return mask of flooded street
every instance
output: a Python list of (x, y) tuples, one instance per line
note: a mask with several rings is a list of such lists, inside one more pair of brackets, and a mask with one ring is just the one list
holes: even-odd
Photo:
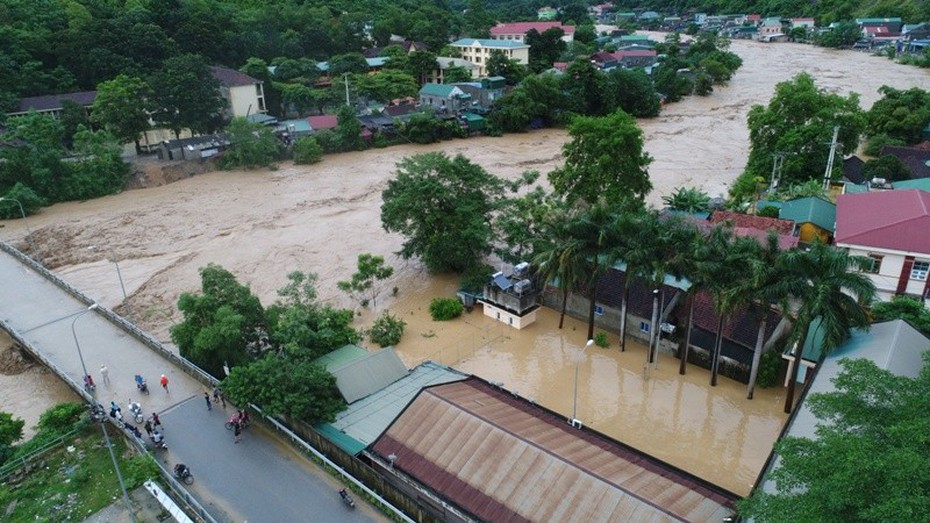
[[(378, 301), (378, 310), (389, 309), (409, 323), (398, 350), (409, 367), (429, 358), (473, 372), (560, 413), (571, 414), (575, 356), (584, 342), (585, 327), (573, 320), (559, 333), (555, 311), (543, 311), (537, 324), (519, 333), (480, 316), (480, 309), (451, 323), (433, 323), (426, 312), (431, 296), (451, 295), (457, 286), (453, 278), (428, 276), (417, 260), (403, 261), (393, 254), (400, 249), (402, 237), (385, 233), (380, 224), (381, 194), (401, 158), (428, 150), (463, 154), (492, 173), (512, 180), (528, 169), (546, 173), (560, 164), (564, 130), (542, 130), (496, 138), (474, 138), (424, 146), (410, 145), (328, 156), (312, 167), (282, 163), (277, 170), (213, 172), (164, 186), (127, 192), (91, 201), (58, 204), (29, 219), (40, 258), (85, 293), (125, 314), (163, 341), (169, 341), (168, 328), (181, 319), (175, 308), (180, 293), (199, 290), (199, 268), (213, 262), (224, 266), (258, 295), (266, 306), (273, 302), (288, 273), (296, 270), (317, 272), (319, 297), (336, 306), (356, 306), (335, 286), (354, 272), (357, 253), (383, 254), (396, 270)], [(591, 427), (740, 494), (747, 493), (783, 422), (779, 391), (761, 390), (751, 402), (743, 399), (744, 386), (724, 378), (718, 387), (709, 389), (707, 372), (694, 368), (680, 380), (675, 360), (664, 358), (643, 380), (644, 349), (635, 346), (621, 355), (614, 336), (611, 350), (590, 347), (579, 368), (578, 418)], [(810, 72), (820, 86), (841, 94), (858, 92), (866, 109), (877, 99), (880, 85), (930, 88), (928, 71), (899, 65), (883, 58), (798, 45), (733, 41), (732, 48), (745, 62), (729, 84), (705, 98), (693, 97), (665, 108), (660, 118), (640, 122), (646, 135), (646, 148), (655, 159), (649, 170), (655, 189), (648, 200), (655, 205), (679, 186), (700, 186), (713, 195), (722, 194), (743, 168), (748, 146), (747, 113), (753, 104), (766, 104), (776, 84), (802, 71)], [(56, 397), (47, 375), (28, 373), (0, 377), (0, 407), (22, 417), (21, 401), (39, 393)], [(26, 231), (22, 220), (0, 222), (0, 238), (20, 243)], [(115, 253), (130, 300), (124, 306), (115, 264), (107, 260), (109, 248)], [(358, 325), (368, 325), (374, 313), (362, 310)]]

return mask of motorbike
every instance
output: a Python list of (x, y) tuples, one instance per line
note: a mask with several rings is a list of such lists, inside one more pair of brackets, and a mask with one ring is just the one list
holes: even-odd
[(237, 415), (233, 415), (225, 424), (226, 430), (232, 430), (235, 424), (239, 422), (240, 429), (244, 429), (251, 424), (250, 418), (241, 418)]
[(183, 482), (188, 485), (192, 484), (194, 481), (190, 468), (183, 464), (179, 463), (174, 466), (174, 475), (178, 480)]
[(355, 503), (351, 496), (350, 496), (345, 488), (344, 488), (339, 491), (339, 494), (343, 502), (349, 507), (355, 509)]
[(142, 394), (149, 395), (149, 390), (147, 384), (144, 378), (140, 375), (135, 375), (135, 379), (137, 384), (137, 388)]
[(144, 416), (143, 416), (141, 407), (138, 403), (130, 402), (129, 406), (129, 410), (132, 416), (136, 423), (142, 423), (144, 420)]
[(160, 432), (156, 431), (151, 438), (153, 445), (156, 450), (167, 450), (167, 445), (163, 437)]

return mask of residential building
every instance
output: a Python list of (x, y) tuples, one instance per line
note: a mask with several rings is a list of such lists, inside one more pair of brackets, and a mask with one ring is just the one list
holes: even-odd
[(16, 110), (6, 113), (8, 117), (13, 117), (25, 115), (30, 111), (34, 111), (39, 114), (50, 116), (56, 119), (60, 118), (62, 110), (62, 101), (67, 100), (73, 102), (81, 106), (89, 113), (93, 105), (97, 92), (95, 91), (77, 92), (21, 98)]
[(456, 113), (470, 108), (471, 104), (471, 96), (467, 94), (460, 88), (454, 85), (427, 83), (422, 86), (419, 92), (419, 102), (421, 106), (430, 106), (439, 112)]
[(540, 305), (540, 296), (541, 290), (529, 273), (530, 264), (525, 262), (516, 265), (510, 275), (506, 275), (501, 271), (492, 275), (486, 283), (482, 295), (478, 300), (483, 306), (484, 315), (511, 326), (519, 330), (535, 322), (536, 318), (536, 312)]
[(445, 83), (445, 71), (452, 67), (461, 67), (469, 71), (472, 78), (476, 79), (479, 78), (478, 73), (480, 68), (475, 64), (464, 59), (449, 57), (436, 57), (438, 68), (432, 71), (426, 78), (426, 83), (437, 83), (441, 84)]
[(797, 28), (812, 29), (815, 27), (815, 18), (789, 18), (789, 25), (791, 29)]
[(772, 41), (777, 40), (784, 35), (784, 27), (780, 18), (781, 17), (770, 17), (763, 20), (759, 26), (757, 37), (760, 41)]
[(554, 8), (546, 6), (538, 9), (537, 14), (538, 20), (543, 21), (550, 21), (555, 20), (559, 12)]
[(503, 96), (505, 89), (505, 78), (496, 76), (483, 78), (480, 82), (457, 83), (452, 84), (471, 96), (472, 105), (472, 109), (481, 112), (489, 111), (495, 101)]
[(267, 112), (263, 89), (263, 82), (239, 71), (222, 67), (214, 66), (210, 68), (214, 77), (219, 81), (221, 94), (227, 100), (226, 117), (244, 117), (254, 114)]
[(308, 122), (312, 131), (316, 132), (329, 129), (335, 129), (338, 124), (338, 115), (328, 114), (321, 115), (311, 116), (307, 118), (307, 122)]
[(515, 60), (522, 65), (529, 65), (529, 45), (516, 41), (484, 39), (461, 39), (449, 44), (459, 50), (463, 59), (479, 66), (478, 77), (487, 76), (487, 62), (491, 55), (492, 51), (501, 51), (506, 58)]
[(779, 219), (794, 221), (795, 226), (794, 235), (798, 236), (801, 242), (810, 243), (816, 240), (825, 243), (831, 243), (836, 225), (836, 206), (832, 202), (816, 197), (794, 199), (786, 202), (767, 202), (768, 205), (780, 204)]
[(490, 38), (494, 40), (505, 40), (521, 42), (525, 42), (525, 35), (531, 30), (535, 29), (538, 33), (542, 33), (548, 29), (557, 28), (561, 29), (564, 33), (561, 39), (567, 43), (573, 42), (575, 30), (575, 26), (567, 26), (555, 21), (549, 22), (538, 22), (521, 22), (498, 24), (490, 29)]
[(854, 20), (864, 31), (870, 27), (884, 27), (886, 32), (896, 35), (899, 35), (903, 26), (902, 19), (898, 17), (893, 17), (889, 18), (859, 18)]
[(627, 50), (619, 50), (611, 53), (616, 61), (616, 65), (623, 68), (629, 68), (642, 67), (647, 68), (655, 65), (657, 58), (657, 52), (653, 49), (645, 49), (641, 50), (629, 49)]
[(837, 200), (836, 245), (847, 249), (851, 255), (871, 258), (871, 264), (863, 269), (874, 283), (879, 299), (888, 300), (894, 295), (903, 294), (915, 296), (930, 302), (930, 219), (930, 192), (915, 190), (892, 190), (840, 195)]
[(576, 419), (569, 425), (564, 417), (476, 377), (424, 388), (364, 454), (390, 485), (402, 485), (438, 513), (461, 512), (439, 518), (448, 521), (722, 521), (732, 516), (736, 495), (582, 426)]
[(922, 178), (926, 178), (930, 177), (930, 141), (926, 141), (913, 146), (883, 146), (880, 152), (880, 156), (891, 155), (899, 159), (907, 166), (910, 171), (912, 179)]

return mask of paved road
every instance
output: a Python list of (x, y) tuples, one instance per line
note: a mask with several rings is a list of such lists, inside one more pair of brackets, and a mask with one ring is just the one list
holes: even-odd
[[(162, 413), (169, 450), (162, 458), (174, 463), (180, 458), (191, 466), (197, 479), (193, 489), (211, 513), (220, 520), (262, 522), (375, 520), (383, 518), (362, 502), (354, 513), (348, 514), (337, 493), (335, 482), (318, 467), (295, 453), (274, 435), (257, 431), (249, 432), (238, 446), (224, 427), (221, 412), (207, 413), (203, 397), (204, 387), (151, 349), (109, 322), (61, 289), (5, 252), (0, 250), (0, 316), (18, 331), (51, 362), (79, 384), (83, 374), (76, 338), (86, 367), (97, 383), (97, 399), (106, 406), (113, 399), (122, 405), (124, 414), (129, 397), (138, 401), (146, 415), (153, 411)], [(147, 397), (139, 395), (132, 377), (138, 372), (147, 377), (151, 393)], [(103, 384), (99, 369), (102, 364), (109, 368), (110, 384)], [(169, 378), (168, 392), (157, 384), (161, 373)]]

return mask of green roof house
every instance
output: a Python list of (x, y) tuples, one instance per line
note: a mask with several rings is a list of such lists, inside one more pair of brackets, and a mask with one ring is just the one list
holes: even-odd
[(471, 96), (466, 93), (460, 88), (456, 86), (447, 84), (426, 83), (420, 88), (419, 95), (420, 104), (431, 106), (439, 112), (456, 113), (463, 110), (467, 110), (471, 105)]
[(836, 225), (836, 206), (832, 203), (821, 198), (809, 197), (796, 199), (783, 203), (780, 210), (779, 218), (794, 221), (800, 241), (810, 243), (816, 238), (823, 242), (828, 243), (834, 234)]

